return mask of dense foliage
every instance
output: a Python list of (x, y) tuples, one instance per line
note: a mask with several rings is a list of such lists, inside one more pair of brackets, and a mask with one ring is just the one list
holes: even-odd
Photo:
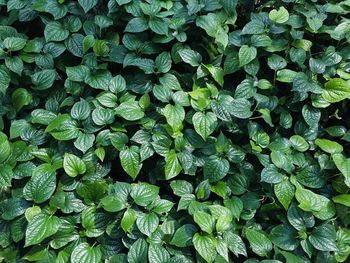
[(311, 262), (321, 263), (349, 262), (350, 248), (350, 133), (350, 37), (350, 0), (113, 0), (0, 0), (0, 262), (83, 263), (116, 262), (147, 263), (232, 262), (296, 263)]

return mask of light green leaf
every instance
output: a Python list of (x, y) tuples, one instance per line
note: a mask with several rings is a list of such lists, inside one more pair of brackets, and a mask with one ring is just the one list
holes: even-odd
[(192, 120), (193, 124), (196, 132), (205, 140), (207, 139), (210, 134), (214, 132), (214, 131), (217, 126), (217, 118), (215, 114), (211, 112), (206, 113), (198, 112), (197, 112), (193, 115)]
[(201, 235), (197, 232), (193, 237), (192, 241), (196, 250), (206, 262), (210, 263), (214, 261), (216, 257), (217, 252), (216, 251), (216, 243), (215, 239), (211, 236), (207, 235)]
[(6, 67), (4, 65), (0, 65), (0, 91), (3, 95), (5, 93), (9, 85), (11, 78), (10, 79), (10, 74)]
[(3, 42), (4, 48), (8, 49), (10, 51), (18, 51), (22, 49), (23, 49), (26, 44), (27, 40), (23, 38), (15, 37), (6, 37)]
[(148, 245), (146, 241), (144, 239), (140, 238), (141, 239), (136, 240), (131, 246), (128, 252), (127, 257), (129, 263), (143, 263), (147, 262), (148, 254)]
[(121, 220), (121, 226), (125, 233), (126, 232), (130, 232), (134, 223), (136, 219), (135, 213), (133, 209), (129, 208), (124, 212), (122, 219)]
[(115, 109), (115, 113), (123, 118), (127, 120), (132, 121), (138, 120), (144, 117), (144, 113), (142, 109), (139, 105), (137, 101), (127, 101), (122, 103)]
[(149, 247), (148, 256), (148, 258), (149, 262), (166, 263), (168, 263), (170, 258), (170, 255), (168, 251), (163, 247), (159, 245), (151, 243)]
[(86, 77), (90, 74), (90, 71), (88, 67), (84, 65), (77, 65), (79, 66), (70, 67), (66, 67), (66, 71), (67, 75), (70, 80), (80, 82), (84, 81)]
[(33, 172), (32, 176), (25, 186), (23, 190), (24, 196), (27, 200), (32, 200), (36, 203), (42, 203), (49, 199), (55, 191), (56, 187), (56, 172), (50, 164), (42, 164), (36, 168)]
[(201, 211), (195, 211), (193, 219), (198, 225), (201, 229), (201, 230), (206, 232), (209, 234), (211, 234), (215, 227), (215, 219), (209, 214), (205, 212)]
[(246, 65), (255, 59), (257, 55), (257, 50), (255, 47), (251, 47), (247, 45), (242, 45), (244, 46), (240, 47), (238, 55), (239, 55), (239, 65), (242, 66)]
[(216, 182), (220, 180), (226, 176), (229, 170), (230, 166), (229, 162), (226, 159), (215, 156), (210, 156), (205, 162), (203, 168), (204, 177), (205, 179), (209, 179), (210, 182)]
[(172, 236), (171, 244), (176, 246), (179, 247), (187, 247), (192, 245), (192, 239), (194, 235), (197, 231), (197, 229), (194, 225), (190, 224), (186, 224), (177, 229), (173, 237)]
[(142, 167), (142, 163), (140, 160), (140, 154), (139, 147), (136, 146), (132, 146), (128, 148), (121, 151), (119, 155), (120, 160), (123, 168), (128, 175), (132, 177), (132, 179), (135, 179), (139, 173)]
[(278, 200), (283, 206), (286, 210), (287, 210), (294, 196), (295, 189), (293, 185), (291, 184), (289, 180), (283, 180), (279, 183), (274, 185), (274, 191)]
[(183, 122), (185, 118), (185, 111), (183, 107), (179, 105), (175, 105), (167, 104), (163, 110), (162, 112), (166, 119), (168, 124), (171, 126), (174, 132), (178, 131), (182, 131), (181, 130), (183, 126)]
[(53, 69), (47, 69), (37, 72), (31, 76), (32, 80), (33, 83), (36, 89), (41, 90), (45, 90), (51, 87), (53, 84), (55, 80), (56, 76), (56, 71)]
[(98, 2), (98, 0), (78, 0), (78, 1), (80, 5), (84, 10), (85, 14), (86, 13), (94, 7)]
[(349, 188), (350, 186), (350, 159), (345, 158), (345, 156), (341, 154), (334, 154), (332, 157), (334, 162), (336, 166), (343, 175), (345, 178), (345, 183)]
[(340, 102), (350, 96), (350, 84), (346, 81), (342, 79), (338, 78), (334, 78), (329, 81), (324, 85), (324, 89), (322, 95), (322, 96), (327, 102), (332, 103)]
[(342, 194), (335, 196), (332, 198), (333, 202), (344, 205), (345, 206), (350, 207), (350, 194)]
[(266, 257), (268, 252), (272, 250), (272, 244), (270, 240), (262, 231), (258, 231), (253, 229), (246, 229), (246, 236), (252, 249), (254, 253), (262, 257)]
[(150, 204), (158, 195), (159, 191), (159, 187), (146, 183), (139, 183), (134, 185), (133, 184), (132, 190), (130, 194), (133, 199), (137, 205), (145, 207), (146, 206)]
[(179, 51), (178, 52), (181, 58), (184, 62), (189, 64), (194, 67), (200, 66), (199, 65), (202, 59), (201, 55), (197, 52), (190, 49), (183, 49)]
[(0, 169), (0, 187), (7, 187), (11, 186), (12, 177), (13, 175), (13, 171), (10, 165), (5, 164), (1, 164)]
[(288, 21), (289, 17), (289, 14), (287, 9), (282, 6), (278, 10), (274, 9), (269, 12), (269, 19), (274, 22), (280, 24), (282, 24)]
[(148, 29), (148, 22), (146, 18), (142, 17), (135, 17), (130, 20), (126, 26), (124, 31), (126, 32), (137, 33), (142, 32)]
[(309, 145), (306, 140), (302, 137), (298, 135), (294, 135), (292, 136), (291, 136), (289, 140), (290, 140), (293, 146), (297, 151), (304, 152), (308, 150), (309, 146)]
[(101, 250), (99, 246), (95, 247), (91, 247), (88, 243), (82, 243), (75, 247), (72, 253), (70, 258), (72, 263), (88, 263), (86, 262), (93, 263), (97, 263), (101, 262), (102, 255)]
[(143, 213), (138, 216), (136, 222), (136, 224), (141, 233), (142, 233), (148, 236), (152, 236), (151, 235), (157, 228), (159, 223), (159, 219), (157, 215), (155, 213), (151, 212), (147, 214), (145, 214)]
[(86, 166), (83, 160), (82, 160), (78, 157), (72, 154), (66, 153), (65, 152), (63, 163), (63, 167), (65, 171), (69, 176), (74, 177), (75, 177), (80, 174), (84, 174), (86, 171)]
[(25, 238), (25, 247), (27, 247), (33, 245), (40, 244), (44, 239), (53, 235), (58, 231), (60, 224), (60, 219), (57, 217), (52, 215), (48, 215), (41, 213), (40, 213), (36, 215), (29, 221), (26, 231)]
[(308, 239), (313, 246), (318, 250), (323, 251), (334, 251), (338, 250), (336, 242), (336, 234), (335, 227), (332, 225), (328, 224), (324, 224), (320, 226), (315, 228), (312, 232)]
[(321, 148), (324, 151), (331, 154), (340, 153), (344, 150), (343, 149), (342, 145), (341, 145), (336, 142), (326, 139), (319, 139), (319, 138), (315, 140), (315, 144)]
[(165, 177), (167, 180), (171, 179), (175, 177), (181, 172), (182, 168), (182, 167), (179, 161), (176, 153), (175, 150), (172, 150), (168, 152), (165, 157)]
[(47, 42), (52, 41), (62, 41), (69, 37), (69, 32), (66, 28), (65, 30), (62, 25), (57, 21), (51, 21), (53, 22), (49, 22), (45, 27), (44, 33), (45, 39)]

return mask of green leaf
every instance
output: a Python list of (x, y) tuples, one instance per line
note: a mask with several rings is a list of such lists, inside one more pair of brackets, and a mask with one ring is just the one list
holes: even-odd
[(287, 65), (287, 63), (285, 59), (278, 55), (274, 54), (268, 58), (268, 66), (273, 70), (279, 70), (285, 68)]
[(138, 216), (136, 222), (136, 224), (141, 233), (145, 234), (147, 236), (151, 236), (151, 235), (157, 228), (159, 223), (159, 219), (157, 215), (155, 213), (151, 212), (152, 213), (145, 214), (143, 213)]
[(194, 191), (192, 184), (186, 181), (182, 180), (173, 180), (172, 182), (171, 180), (170, 186), (172, 189), (175, 195), (180, 196), (180, 197), (186, 194), (190, 194), (193, 193), (193, 189)]
[(128, 262), (133, 263), (142, 263), (147, 262), (148, 254), (148, 245), (147, 243), (143, 238), (139, 239), (132, 244), (127, 255)]
[(70, 67), (66, 67), (66, 71), (67, 75), (70, 80), (80, 82), (84, 81), (86, 77), (90, 74), (90, 71), (88, 67), (84, 65), (77, 65), (79, 66)]
[(181, 130), (183, 126), (183, 122), (185, 118), (185, 111), (183, 107), (179, 105), (175, 105), (167, 104), (163, 110), (162, 112), (166, 119), (168, 124), (171, 126), (174, 132), (178, 131), (182, 131)]
[(92, 111), (92, 119), (95, 124), (101, 126), (107, 125), (113, 123), (115, 119), (113, 110), (100, 107), (98, 107)]
[(283, 176), (274, 165), (269, 165), (262, 170), (261, 175), (261, 181), (264, 182), (273, 184), (277, 184), (281, 182), (283, 180)]
[(336, 142), (326, 139), (319, 139), (319, 138), (315, 140), (315, 144), (321, 148), (324, 151), (331, 154), (341, 153), (343, 150), (343, 149), (342, 145), (341, 145)]
[(170, 258), (170, 254), (169, 253), (166, 249), (159, 245), (155, 244), (150, 244), (148, 254), (148, 258), (149, 262), (154, 262), (165, 263), (169, 262)]
[(46, 69), (41, 71), (40, 71), (32, 75), (32, 81), (36, 89), (41, 90), (45, 90), (51, 87), (53, 84), (55, 80), (56, 76), (56, 71), (52, 69)]
[(30, 205), (25, 199), (16, 197), (12, 197), (14, 198), (9, 198), (4, 200), (0, 202), (0, 209), (2, 213), (1, 217), (5, 220), (12, 220), (20, 216), (26, 212), (26, 209), (30, 207)]
[(279, 183), (274, 185), (274, 191), (276, 196), (278, 200), (283, 206), (286, 210), (287, 210), (294, 196), (294, 194), (295, 190), (293, 185), (291, 184), (289, 180), (283, 180)]
[(216, 156), (210, 156), (206, 161), (203, 167), (204, 178), (209, 180), (211, 182), (216, 182), (220, 180), (226, 176), (228, 172), (230, 167), (229, 163), (226, 159), (220, 158)]
[(215, 225), (215, 219), (209, 214), (205, 212), (201, 211), (195, 211), (193, 219), (201, 229), (201, 230), (206, 232), (209, 234), (211, 234), (214, 229)]
[(6, 164), (1, 164), (0, 171), (0, 186), (3, 187), (7, 187), (11, 186), (12, 176), (13, 178), (13, 172), (11, 166), (10, 166)]
[(146, 206), (150, 204), (158, 195), (159, 191), (159, 187), (146, 183), (139, 183), (134, 185), (133, 184), (132, 190), (130, 194), (133, 199), (137, 205), (145, 207)]
[(27, 247), (33, 245), (39, 244), (45, 239), (55, 234), (58, 230), (60, 226), (61, 222), (59, 218), (55, 216), (51, 215), (47, 215), (42, 213), (40, 213), (36, 215), (29, 221), (25, 236), (25, 247)]
[(50, 111), (42, 109), (37, 109), (33, 111), (32, 110), (31, 117), (32, 117), (31, 122), (45, 125), (49, 125), (51, 122), (57, 118), (57, 115), (54, 113)]
[(78, 1), (80, 5), (84, 10), (85, 14), (86, 13), (94, 7), (98, 2), (98, 0), (78, 0)]
[(194, 225), (190, 224), (185, 224), (177, 229), (173, 236), (171, 240), (171, 244), (176, 246), (179, 247), (187, 247), (192, 245), (192, 239), (194, 235), (197, 231), (197, 229)]
[(121, 226), (125, 233), (126, 232), (130, 232), (134, 223), (136, 219), (135, 213), (133, 209), (129, 208), (124, 212), (122, 219), (121, 220)]
[(4, 48), (8, 49), (10, 51), (18, 51), (23, 49), (26, 44), (27, 40), (23, 38), (15, 37), (8, 37), (3, 40), (3, 42)]
[(250, 246), (254, 253), (262, 257), (266, 257), (268, 252), (272, 250), (272, 244), (268, 237), (266, 236), (264, 232), (255, 230), (253, 229), (246, 229), (246, 236), (249, 242)]
[(199, 254), (205, 261), (209, 263), (214, 261), (216, 257), (216, 242), (214, 238), (208, 235), (201, 235), (197, 232), (193, 237), (192, 241), (196, 250)]
[(292, 83), (297, 75), (297, 71), (296, 73), (295, 71), (288, 69), (277, 70), (277, 77), (276, 79), (281, 82), (286, 83)]
[(85, 134), (81, 133), (74, 142), (74, 146), (78, 149), (84, 153), (90, 149), (93, 145), (95, 140), (95, 136), (92, 134)]
[(32, 101), (32, 96), (26, 89), (18, 88), (20, 89), (16, 89), (12, 94), (12, 102), (15, 107), (16, 111), (19, 111), (24, 106), (29, 105)]
[(253, 113), (251, 112), (250, 107), (251, 109), (251, 104), (247, 99), (243, 98), (238, 98), (240, 99), (234, 99), (231, 104), (229, 109), (231, 114), (236, 117), (242, 119), (246, 119), (252, 116)]
[[(83, 44), (84, 36), (78, 33), (74, 33), (68, 37), (64, 42), (67, 49), (70, 53), (77, 57), (83, 57), (84, 52), (83, 51)], [(90, 85), (91, 87), (98, 88), (99, 84), (103, 89), (107, 89), (103, 87), (106, 86), (108, 81), (109, 81), (110, 75), (107, 73), (105, 73), (105, 70), (102, 70), (102, 73), (96, 74), (96, 76), (94, 76), (88, 75), (86, 79), (86, 83)]]
[(272, 229), (269, 236), (271, 240), (275, 245), (284, 250), (290, 251), (294, 251), (298, 246), (299, 242), (297, 238), (294, 238), (298, 235), (297, 232), (291, 226), (285, 225), (278, 225)]
[(302, 187), (297, 187), (297, 189), (295, 193), (295, 196), (297, 200), (300, 204), (299, 206), (302, 210), (306, 211), (311, 212), (318, 218), (325, 220), (330, 218), (335, 214), (335, 210), (334, 206), (330, 200), (322, 195), (317, 194), (309, 190), (301, 188)]
[(138, 147), (136, 146), (132, 146), (128, 148), (121, 151), (119, 155), (120, 161), (123, 168), (126, 173), (133, 179), (135, 179), (139, 173), (142, 167), (142, 163), (140, 160), (140, 152)]
[(124, 31), (126, 32), (137, 33), (142, 32), (148, 29), (148, 22), (146, 18), (140, 17), (135, 17), (130, 20), (126, 26)]
[(343, 175), (345, 178), (345, 183), (349, 188), (350, 186), (350, 159), (345, 158), (342, 154), (335, 154), (332, 156), (335, 164), (338, 169)]
[(0, 66), (0, 91), (3, 95), (5, 93), (9, 85), (11, 78), (10, 80), (10, 75), (6, 67), (1, 65)]
[(230, 231), (228, 231), (225, 233), (225, 237), (227, 240), (227, 244), (230, 251), (237, 257), (239, 256), (237, 255), (242, 255), (246, 257), (247, 257), (246, 247), (241, 237), (234, 233)]
[(24, 195), (27, 200), (32, 200), (36, 203), (42, 203), (49, 199), (55, 191), (56, 187), (56, 173), (52, 166), (48, 164), (42, 164), (36, 168), (33, 172), (32, 176), (23, 189)]
[(169, 52), (163, 52), (157, 56), (155, 60), (155, 64), (159, 72), (163, 73), (167, 73), (170, 70), (172, 63), (171, 57)]
[(108, 214), (105, 213), (98, 210), (97, 210), (95, 206), (89, 206), (83, 210), (81, 215), (82, 219), (82, 226), (83, 226), (85, 230), (86, 236), (91, 237), (97, 237), (103, 235), (107, 226), (110, 222), (110, 218), (109, 218)]
[(77, 120), (83, 120), (87, 119), (90, 115), (91, 109), (89, 103), (83, 99), (82, 98), (79, 102), (75, 103), (71, 109), (71, 113), (70, 113), (73, 118)]
[(344, 205), (345, 206), (350, 207), (350, 194), (342, 194), (335, 196), (332, 198), (333, 202)]
[(251, 47), (247, 45), (242, 45), (244, 46), (240, 47), (238, 55), (239, 55), (239, 64), (241, 67), (246, 65), (248, 64), (256, 58), (257, 54), (257, 50), (255, 47)]
[(210, 134), (212, 134), (217, 126), (217, 119), (215, 114), (211, 112), (205, 113), (199, 112), (197, 112), (193, 115), (192, 120), (193, 124), (196, 132), (205, 140), (207, 139)]
[(338, 250), (336, 242), (336, 232), (334, 226), (329, 224), (324, 224), (320, 226), (315, 228), (312, 232), (308, 239), (313, 246), (314, 247), (318, 250), (323, 251), (334, 251)]
[(346, 81), (342, 79), (338, 78), (334, 78), (325, 83), (324, 88), (322, 95), (322, 96), (327, 102), (332, 103), (340, 102), (350, 96), (350, 84)]
[(292, 135), (289, 140), (291, 141), (292, 145), (297, 151), (304, 152), (308, 150), (309, 146), (309, 145), (306, 140), (302, 137), (298, 135)]
[(57, 116), (47, 127), (44, 131), (50, 133), (55, 139), (65, 141), (65, 140), (69, 140), (77, 138), (79, 134), (79, 130), (77, 126), (77, 123), (67, 114), (64, 114)]
[(182, 167), (179, 161), (176, 153), (175, 150), (172, 150), (168, 152), (165, 157), (165, 177), (167, 180), (171, 179), (175, 177), (181, 172), (182, 168)]
[(83, 160), (82, 160), (78, 157), (72, 154), (66, 153), (65, 153), (63, 162), (63, 166), (64, 170), (69, 176), (74, 177), (75, 177), (80, 174), (84, 174), (86, 171), (86, 166)]
[(23, 62), (19, 57), (15, 57), (9, 58), (11, 57), (6, 57), (5, 60), (5, 64), (8, 69), (9, 69), (13, 72), (17, 73), (18, 75), (22, 75), (22, 73), (24, 66)]
[(63, 27), (59, 22), (55, 21), (51, 22), (49, 22), (45, 27), (44, 33), (45, 39), (47, 42), (52, 41), (62, 41), (68, 38), (69, 34), (69, 32), (68, 30), (63, 28)]
[(142, 109), (139, 105), (137, 101), (127, 101), (122, 103), (115, 109), (115, 113), (123, 118), (127, 120), (132, 121), (138, 120), (144, 117), (144, 113)]
[(93, 263), (97, 263), (101, 262), (102, 254), (101, 250), (99, 246), (95, 247), (91, 247), (88, 243), (82, 243), (77, 246), (76, 246), (72, 252), (71, 257), (70, 259), (72, 263), (77, 263), (86, 262)]
[(154, 32), (160, 35), (168, 35), (168, 22), (164, 19), (154, 17), (149, 20), (149, 28)]
[(278, 9), (279, 10), (274, 9), (269, 12), (269, 19), (274, 22), (280, 24), (282, 24), (288, 21), (289, 17), (289, 14), (287, 8), (286, 10), (283, 6)]
[(198, 67), (202, 59), (201, 55), (197, 52), (190, 49), (183, 49), (179, 51), (178, 52), (183, 62), (190, 64), (193, 67)]

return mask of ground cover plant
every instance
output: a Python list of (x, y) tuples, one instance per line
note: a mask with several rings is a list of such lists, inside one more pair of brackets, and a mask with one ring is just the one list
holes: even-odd
[(342, 0), (94, 0), (0, 0), (0, 262), (95, 263), (103, 262), (160, 263), (214, 262), (277, 263), (320, 263), (349, 262), (350, 246), (350, 102), (350, 0)]

